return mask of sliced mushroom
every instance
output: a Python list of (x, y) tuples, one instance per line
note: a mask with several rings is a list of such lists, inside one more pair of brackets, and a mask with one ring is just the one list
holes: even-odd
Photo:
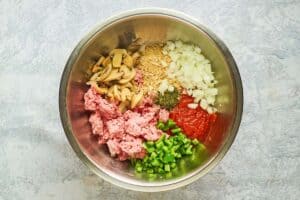
[(124, 73), (124, 77), (127, 73), (128, 74), (132, 71), (125, 65), (122, 65), (119, 70), (119, 71)]
[(123, 59), (123, 63), (129, 67), (133, 67), (133, 60), (131, 56), (129, 55), (128, 55)]
[(107, 94), (108, 90), (107, 88), (101, 87), (100, 87), (96, 84), (95, 88), (98, 93), (101, 94)]
[(114, 54), (119, 54), (123, 55), (127, 54), (127, 53), (126, 49), (114, 49), (108, 54), (111, 56), (116, 55)]
[(114, 97), (113, 90), (114, 89), (112, 85), (108, 90), (107, 95), (109, 98), (113, 98)]
[(108, 76), (102, 81), (107, 82), (114, 80), (118, 80), (122, 77), (124, 73), (123, 72), (119, 72), (117, 69), (113, 69), (109, 75), (110, 76)]
[(130, 101), (132, 100), (133, 94), (132, 92), (131, 94), (127, 96), (127, 100)]
[(98, 72), (94, 74), (93, 74), (91, 78), (89, 79), (92, 81), (96, 81), (98, 77), (101, 73), (102, 72)]
[(123, 93), (123, 89), (121, 92), (121, 97), (120, 95), (121, 98), (119, 99), (123, 102), (126, 101), (127, 97), (126, 99), (126, 94)]
[(131, 82), (127, 82), (127, 83), (120, 85), (121, 89), (126, 88), (130, 89), (133, 88), (133, 84)]
[(121, 113), (124, 113), (126, 111), (126, 107), (130, 104), (129, 103), (128, 101), (124, 101), (119, 104), (119, 109)]
[(121, 94), (118, 88), (118, 85), (113, 85), (115, 86), (111, 86), (113, 87), (113, 91), (114, 99), (116, 99), (120, 101), (121, 99)]
[(137, 60), (140, 56), (141, 55), (137, 52), (135, 52), (132, 56), (133, 64), (134, 66), (137, 62)]
[(136, 72), (133, 68), (129, 74), (124, 74), (123, 78), (124, 76), (124, 78), (119, 81), (120, 84), (124, 84), (129, 82), (135, 77), (136, 73)]
[(121, 91), (121, 101), (126, 101), (126, 99), (130, 100), (131, 98), (131, 93), (129, 89), (127, 88), (123, 88)]
[(100, 56), (100, 57), (95, 65), (96, 66), (100, 66), (103, 62), (105, 59), (105, 57), (104, 56)]
[(139, 92), (139, 93), (132, 96), (131, 103), (131, 109), (133, 109), (137, 104), (138, 106), (138, 103), (142, 100), (143, 96), (143, 92)]
[(102, 73), (96, 80), (99, 81), (103, 81), (105, 79), (111, 74), (112, 70), (112, 65), (110, 64), (106, 67), (105, 68)]
[(95, 88), (96, 91), (100, 94), (106, 94), (108, 91), (108, 89), (103, 87), (99, 87), (97, 83), (94, 81), (90, 81), (86, 83), (89, 85), (90, 85)]
[(113, 66), (114, 67), (116, 67), (117, 68), (121, 66), (122, 58), (122, 54), (114, 54), (113, 61), (112, 60)]
[[(138, 89), (135, 84), (131, 84), (134, 85), (129, 89), (134, 93), (135, 93), (139, 90)], [(130, 82), (129, 81), (129, 83), (130, 83)]]
[(105, 58), (102, 63), (104, 67), (108, 67), (108, 66), (111, 62), (111, 58), (109, 56)]
[(94, 73), (97, 72), (101, 70), (101, 67), (97, 65), (94, 65), (92, 69), (93, 74)]

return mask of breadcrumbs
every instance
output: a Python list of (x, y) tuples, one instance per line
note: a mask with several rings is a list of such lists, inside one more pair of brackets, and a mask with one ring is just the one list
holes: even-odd
[(175, 86), (180, 92), (181, 88), (180, 84), (177, 80), (169, 78), (167, 75), (167, 68), (171, 60), (169, 56), (162, 53), (162, 48), (163, 44), (157, 43), (153, 44), (148, 44), (145, 48), (144, 54), (140, 57), (138, 66), (137, 66), (141, 71), (143, 75), (143, 84), (141, 90), (142, 90), (144, 94), (152, 93), (156, 93), (157, 92), (159, 87), (162, 80), (166, 79), (169, 83), (169, 84)]

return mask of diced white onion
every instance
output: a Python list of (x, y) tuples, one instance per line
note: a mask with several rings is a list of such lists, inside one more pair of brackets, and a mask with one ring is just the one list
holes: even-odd
[(188, 108), (192, 109), (196, 109), (198, 106), (198, 104), (196, 103), (191, 103), (187, 105), (188, 107)]
[(213, 113), (213, 108), (212, 107), (208, 107), (207, 110), (208, 113), (211, 114)]
[(173, 92), (174, 91), (174, 87), (171, 85), (168, 86), (168, 91)]
[[(167, 53), (170, 57), (172, 61), (169, 65), (167, 72), (168, 78), (175, 78), (180, 81), (183, 87), (185, 87), (189, 95), (194, 97), (194, 102), (199, 103), (202, 108), (208, 111), (208, 107), (210, 112), (216, 112), (216, 109), (213, 107), (215, 102), (215, 97), (218, 93), (218, 90), (214, 87), (217, 82), (214, 77), (211, 67), (210, 61), (204, 57), (201, 53), (200, 47), (193, 45), (184, 43), (179, 40), (173, 42), (169, 40), (162, 50)], [(161, 89), (163, 91), (167, 90), (164, 84)]]
[(175, 88), (173, 87), (175, 86), (170, 85), (166, 79), (163, 79), (161, 82), (159, 87), (158, 90), (161, 94), (165, 94), (163, 93), (167, 91), (167, 90), (171, 92), (173, 92)]
[(200, 107), (205, 110), (207, 110), (208, 106), (208, 104), (206, 100), (207, 99), (202, 99), (200, 102)]

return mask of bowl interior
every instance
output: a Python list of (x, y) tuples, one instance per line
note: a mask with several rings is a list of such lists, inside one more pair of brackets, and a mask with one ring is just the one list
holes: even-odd
[[(151, 14), (146, 14), (132, 15), (114, 20), (110, 23), (99, 28), (85, 38), (78, 46), (72, 54), (67, 64), (67, 68), (61, 81), (65, 81), (65, 87), (60, 88), (63, 98), (63, 108), (66, 113), (66, 121), (69, 131), (67, 135), (75, 151), (81, 153), (81, 158), (84, 157), (96, 173), (112, 180), (117, 180), (128, 184), (144, 186), (162, 186), (171, 184), (188, 178), (198, 173), (204, 169), (206, 165), (209, 165), (219, 152), (224, 151), (224, 146), (229, 140), (233, 140), (236, 133), (233, 128), (237, 120), (237, 97), (238, 93), (236, 85), (236, 80), (231, 66), (235, 64), (227, 60), (226, 50), (217, 44), (215, 36), (210, 33), (204, 28), (200, 28), (178, 17), (162, 14)], [(96, 138), (91, 137), (91, 129), (88, 121), (89, 113), (84, 110), (84, 105), (83, 96), (88, 88), (85, 84), (88, 78), (86, 72), (89, 66), (93, 64), (101, 54), (106, 54), (112, 49), (118, 47), (125, 47), (135, 38), (142, 38), (144, 41), (153, 42), (157, 41), (162, 42), (179, 39), (196, 44), (200, 46), (205, 56), (211, 61), (213, 70), (218, 81), (217, 87), (219, 90), (219, 94), (217, 98), (218, 117), (216, 122), (211, 129), (209, 135), (204, 143), (207, 147), (210, 153), (205, 162), (195, 168), (189, 170), (184, 176), (172, 179), (156, 181), (150, 182), (142, 178), (135, 176), (133, 172), (129, 170), (127, 162), (120, 162), (110, 157), (108, 152), (105, 146), (98, 146)]]

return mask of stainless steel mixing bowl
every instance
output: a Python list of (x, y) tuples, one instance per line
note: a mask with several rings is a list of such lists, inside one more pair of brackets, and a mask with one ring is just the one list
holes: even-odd
[[(102, 178), (116, 185), (133, 190), (154, 192), (173, 189), (190, 183), (203, 176), (219, 162), (228, 150), (233, 142), (238, 130), (241, 119), (243, 102), (243, 96), (241, 79), (235, 62), (231, 54), (223, 42), (214, 34), (191, 17), (186, 16), (185, 14), (165, 9), (138, 9), (140, 10), (129, 11), (109, 19), (105, 23), (98, 26), (81, 40), (70, 56), (62, 76), (61, 81), (59, 95), (59, 106), (62, 124), (67, 137), (72, 147), (80, 159), (96, 174)], [(84, 109), (83, 95), (88, 89), (85, 83), (87, 80), (86, 72), (89, 66), (94, 63), (101, 54), (105, 54), (115, 47), (125, 47), (135, 38), (142, 38), (146, 41), (163, 41), (180, 39), (186, 42), (190, 42), (200, 46), (205, 56), (209, 58), (212, 62), (212, 66), (218, 83), (219, 94), (217, 98), (218, 117), (216, 122), (211, 129), (208, 137), (205, 142), (210, 154), (206, 161), (196, 168), (189, 171), (184, 175), (180, 177), (166, 180), (154, 181), (149, 181), (135, 176), (133, 171), (129, 169), (127, 162), (121, 162), (111, 158), (105, 147), (98, 145), (96, 139), (91, 136), (91, 130), (88, 120), (88, 113)]]

